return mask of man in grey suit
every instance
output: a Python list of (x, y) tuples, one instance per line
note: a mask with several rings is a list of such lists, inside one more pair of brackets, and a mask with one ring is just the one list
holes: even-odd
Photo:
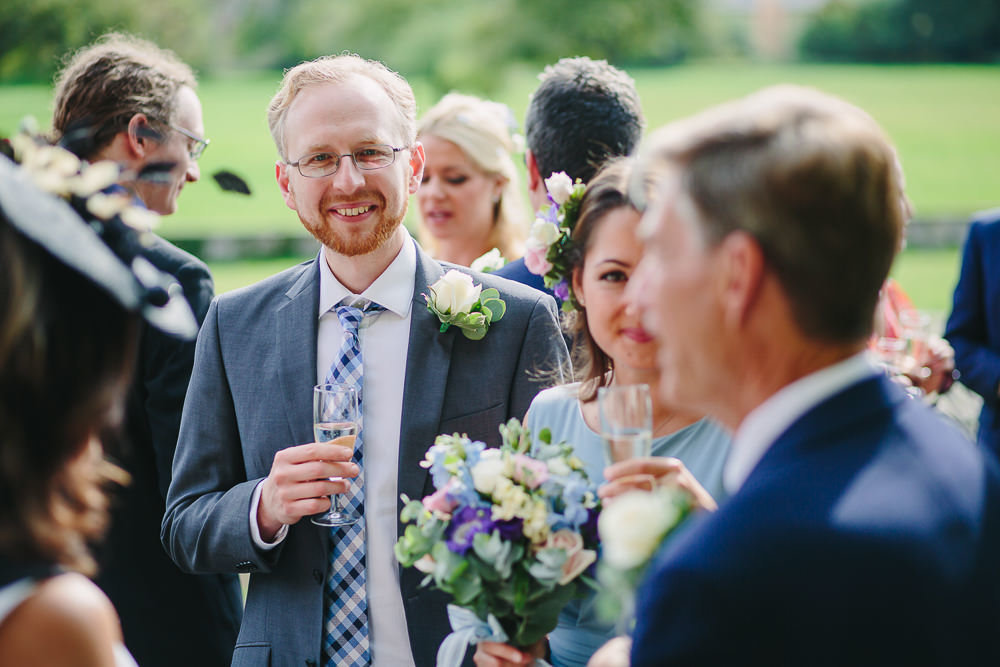
[[(234, 655), (233, 665), (291, 665), (344, 664), (328, 654), (327, 611), (345, 601), (324, 594), (332, 548), (342, 529), (316, 526), (308, 518), (329, 508), (328, 494), (345, 492), (359, 471), (346, 447), (312, 441), (311, 387), (325, 378), (343, 339), (344, 327), (331, 309), (343, 302), (362, 308), (373, 301), (385, 310), (364, 316), (358, 333), (363, 360), (363, 462), (367, 615), (358, 619), (366, 630), (372, 665), (430, 665), (448, 628), (443, 595), (419, 587), (420, 573), (400, 570), (391, 551), (399, 530), (399, 494), (418, 499), (432, 490), (428, 473), (418, 463), (439, 432), (462, 432), (493, 445), (499, 442), (498, 424), (523, 414), (545, 378), (567, 361), (552, 298), (512, 282), (475, 273), (474, 282), (499, 289), (508, 309), (480, 341), (467, 340), (455, 327), (440, 334), (440, 322), (427, 308), (423, 296), (446, 269), (422, 252), (400, 223), (423, 174), (424, 152), (415, 138), (415, 102), (409, 84), (381, 64), (350, 55), (319, 58), (289, 70), (269, 109), (269, 124), (279, 152), (275, 173), (284, 199), (323, 246), (317, 258), (247, 288), (217, 297), (211, 307), (198, 341), (194, 371), (185, 406), (161, 539), (180, 567), (196, 572), (251, 572), (244, 617)], [(367, 654), (352, 664), (367, 664)]]

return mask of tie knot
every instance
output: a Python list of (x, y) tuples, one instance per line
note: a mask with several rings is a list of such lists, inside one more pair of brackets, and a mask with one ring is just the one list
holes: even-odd
[(361, 322), (366, 314), (374, 314), (385, 310), (384, 307), (374, 302), (370, 302), (362, 308), (342, 303), (338, 304), (335, 308), (337, 314), (345, 333), (356, 336)]

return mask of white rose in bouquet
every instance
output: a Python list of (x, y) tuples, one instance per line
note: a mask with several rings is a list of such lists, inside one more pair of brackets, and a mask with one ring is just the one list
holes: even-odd
[(496, 486), (497, 480), (503, 476), (504, 470), (504, 464), (500, 450), (492, 448), (483, 451), (478, 462), (470, 469), (476, 491), (488, 495), (492, 495)]

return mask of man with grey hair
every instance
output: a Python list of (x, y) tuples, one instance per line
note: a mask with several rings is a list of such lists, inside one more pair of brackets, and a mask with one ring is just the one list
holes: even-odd
[(997, 463), (927, 406), (911, 397), (867, 359), (866, 348), (879, 291), (900, 245), (906, 208), (901, 175), (893, 148), (872, 117), (845, 102), (808, 88), (774, 87), (659, 130), (642, 154), (637, 191), (648, 177), (657, 185), (641, 224), (648, 248), (628, 289), (643, 310), (645, 326), (657, 336), (662, 399), (679, 408), (707, 412), (736, 432), (723, 480), (731, 496), (716, 512), (698, 517), (657, 556), (638, 596), (631, 665), (786, 664), (803, 665), (998, 664), (1000, 605), (1000, 478)]
[[(449, 273), (445, 281), (474, 279), (501, 292), (507, 311), (478, 341), (452, 327), (445, 333), (423, 297), (444, 274), (444, 268), (421, 251), (401, 224), (409, 197), (421, 183), (425, 152), (415, 136), (415, 101), (408, 83), (383, 65), (351, 54), (305, 62), (288, 71), (269, 108), (269, 123), (279, 154), (275, 174), (284, 200), (322, 245), (316, 258), (245, 289), (216, 298), (199, 337), (193, 376), (186, 401), (162, 537), (174, 560), (191, 571), (251, 572), (244, 618), (234, 656), (234, 665), (431, 665), (448, 628), (444, 595), (418, 586), (423, 574), (398, 568), (392, 549), (399, 532), (400, 494), (419, 499), (432, 488), (429, 473), (418, 464), (438, 434), (458, 432), (499, 445), (498, 424), (523, 415), (542, 382), (533, 371), (559, 368), (567, 359), (552, 298), (517, 284), (479, 274)], [(362, 398), (362, 419), (355, 449), (328, 442), (313, 442), (312, 387), (325, 381), (353, 383)], [(330, 494), (340, 494), (363, 515), (357, 524), (330, 528), (314, 524), (309, 517), (330, 509)]]
[[(230, 663), (243, 609), (238, 578), (231, 574), (190, 575), (180, 571), (163, 550), (159, 533), (185, 394), (193, 363), (195, 344), (143, 324), (135, 375), (129, 392), (122, 436), (111, 441), (108, 454), (130, 475), (130, 483), (114, 492), (109, 530), (97, 551), (99, 566), (95, 581), (109, 595), (121, 618), (126, 645), (143, 667), (221, 667)], [(173, 214), (183, 187), (200, 179), (198, 160), (207, 143), (194, 71), (171, 51), (124, 33), (109, 33), (70, 55), (56, 80), (52, 129), (58, 141), (85, 161), (112, 160), (123, 169), (116, 187), (139, 199), (145, 207), (162, 215)], [(157, 267), (176, 276), (199, 323), (207, 312), (214, 290), (210, 271), (202, 261), (152, 233), (142, 254)]]

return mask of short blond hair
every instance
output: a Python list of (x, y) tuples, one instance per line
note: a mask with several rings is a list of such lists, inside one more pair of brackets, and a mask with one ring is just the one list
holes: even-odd
[(343, 54), (334, 56), (325, 56), (301, 63), (286, 71), (279, 89), (270, 102), (268, 109), (268, 120), (269, 128), (279, 154), (284, 161), (288, 159), (285, 148), (285, 121), (288, 110), (295, 98), (304, 88), (327, 83), (340, 83), (353, 76), (363, 76), (379, 84), (393, 102), (399, 119), (400, 139), (407, 145), (412, 145), (416, 137), (416, 102), (412, 89), (403, 77), (380, 62), (363, 58), (355, 54)]
[[(502, 176), (504, 183), (494, 210), (494, 223), (487, 244), (498, 249), (507, 260), (515, 259), (523, 253), (527, 216), (513, 155), (518, 149), (513, 138), (516, 122), (510, 109), (502, 104), (459, 93), (448, 93), (420, 119), (417, 137), (433, 136), (453, 143), (485, 174)], [(434, 240), (421, 225), (420, 243), (433, 254)]]
[(672, 173), (679, 176), (681, 192), (676, 211), (687, 210), (710, 248), (735, 231), (744, 231), (756, 240), (789, 299), (796, 322), (805, 335), (831, 343), (852, 343), (869, 337), (878, 294), (900, 245), (908, 209), (896, 151), (874, 119), (855, 105), (813, 89), (785, 85), (772, 87), (657, 130), (640, 153), (640, 166), (632, 180), (632, 196), (641, 203), (648, 182)]

